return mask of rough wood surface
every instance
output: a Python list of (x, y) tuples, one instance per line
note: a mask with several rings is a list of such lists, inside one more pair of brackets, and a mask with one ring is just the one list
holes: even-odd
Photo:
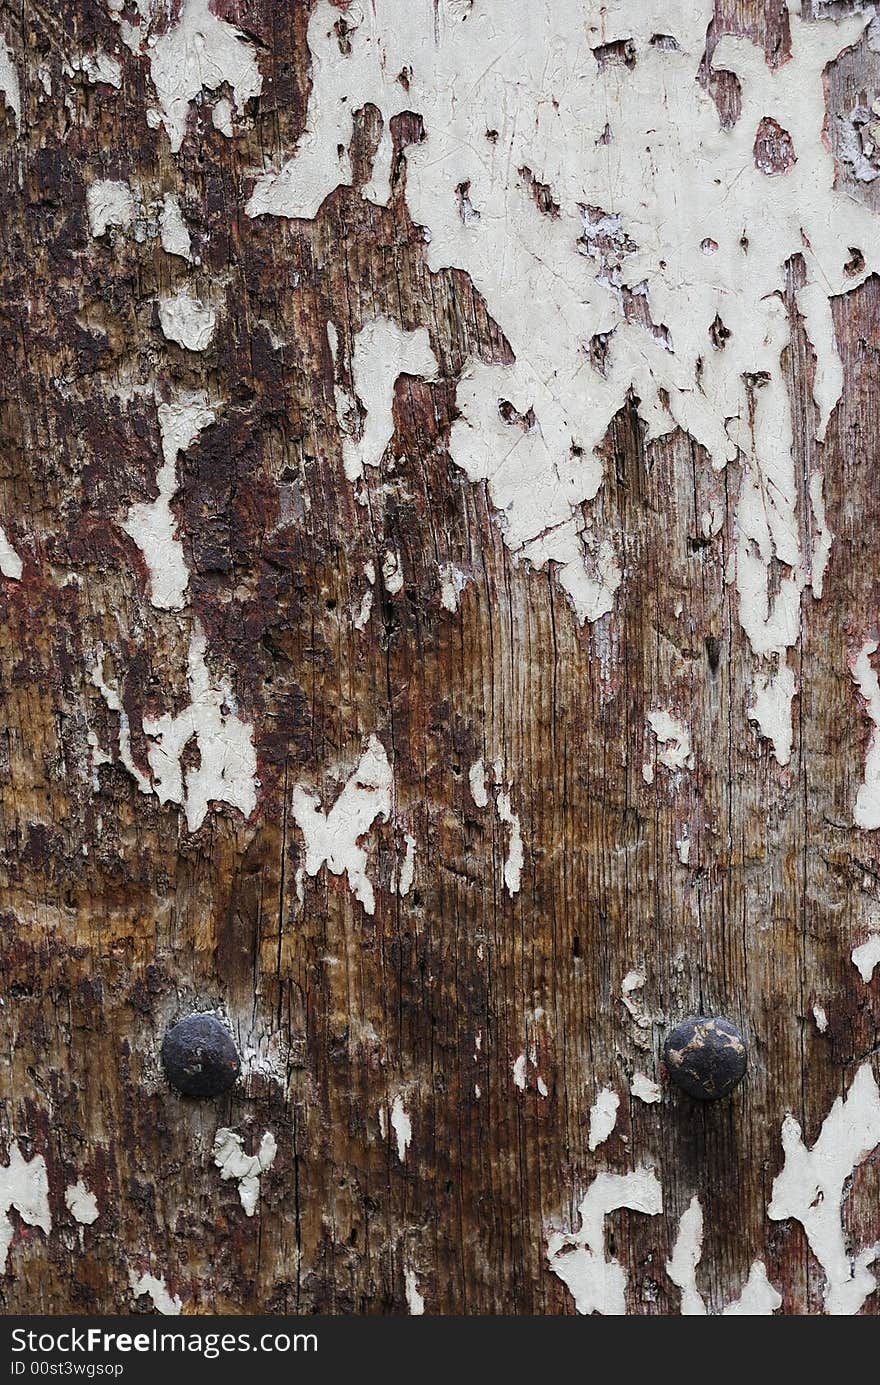
[[(718, 472), (683, 430), (648, 442), (635, 391), (608, 428), (594, 523), (620, 536), (623, 578), (610, 614), (580, 625), (550, 566), (537, 571), (506, 546), (488, 491), (451, 462), (449, 444), (465, 362), (511, 363), (505, 330), (463, 269), (430, 269), (426, 237), (406, 205), (406, 150), (422, 137), (418, 111), (394, 117), (390, 202), (364, 198), (381, 131), (375, 106), (356, 114), (351, 185), (335, 188), (312, 220), (244, 215), (258, 171), (289, 157), (305, 124), (311, 85), (307, 0), (222, 0), (213, 13), (239, 26), (263, 79), (229, 139), (196, 100), (178, 153), (145, 116), (156, 100), (147, 57), (125, 48), (111, 10), (93, 0), (29, 1), (0, 10), (21, 93), (20, 121), (0, 106), (3, 214), (0, 229), (0, 523), (24, 567), (0, 582), (0, 999), (0, 1150), (45, 1159), (51, 1230), (8, 1210), (12, 1239), (0, 1288), (3, 1311), (153, 1311), (140, 1276), (155, 1275), (186, 1312), (406, 1313), (420, 1294), (427, 1313), (573, 1313), (573, 1295), (548, 1263), (548, 1235), (578, 1230), (578, 1204), (598, 1174), (651, 1164), (663, 1189), (662, 1214), (611, 1213), (606, 1249), (628, 1272), (627, 1312), (678, 1314), (682, 1297), (665, 1268), (692, 1197), (701, 1202), (705, 1233), (696, 1283), (710, 1312), (734, 1302), (757, 1258), (790, 1314), (822, 1313), (825, 1276), (797, 1219), (767, 1219), (786, 1112), (796, 1115), (808, 1146), (880, 1042), (880, 970), (867, 985), (850, 958), (880, 912), (878, 835), (852, 823), (873, 725), (852, 677), (853, 656), (878, 625), (880, 283), (873, 275), (831, 302), (845, 385), (822, 445), (815, 441), (814, 356), (797, 306), (804, 262), (793, 250), (782, 291), (792, 335), (783, 357), (801, 499), (821, 462), (832, 547), (822, 597), (802, 592), (791, 762), (780, 765), (748, 716), (755, 666), (730, 578), (740, 463)], [(181, 807), (152, 793), (147, 721), (188, 707), (187, 656), (197, 619), (214, 688), (227, 681), (233, 713), (253, 730), (259, 780), (252, 814), (215, 801), (193, 832)], [(361, 329), (378, 316), (429, 336), (437, 377), (402, 372), (394, 387), (394, 436), (357, 496), (344, 471), (337, 391), (354, 392), (350, 354)], [(329, 810), (375, 735), (393, 771), (393, 811), (364, 837), (376, 912), (368, 914), (343, 875), (308, 873), (292, 793), (302, 784)], [(130, 507), (155, 500), (160, 402), (203, 390), (217, 416), (179, 456), (172, 509), (190, 578), (184, 610), (154, 608), (143, 554), (121, 524)], [(660, 1071), (663, 1036), (690, 1013), (727, 1014), (750, 1040), (749, 1077), (729, 1102), (699, 1106), (675, 1093)], [(232, 1095), (204, 1102), (179, 1098), (164, 1083), (157, 1052), (167, 1026), (192, 1008), (224, 1015), (246, 1064)], [(772, 67), (787, 56), (789, 17), (782, 0), (717, 0), (702, 72), (725, 124), (737, 121), (736, 82), (709, 77), (714, 47), (726, 33), (755, 38)], [(853, 109), (880, 98), (880, 58), (864, 37), (827, 70), (828, 139), (837, 154)], [(278, 1144), (251, 1218), (211, 1157), (218, 1127), (237, 1131), (250, 1154), (269, 1130)], [(156, 301), (183, 286), (219, 306), (219, 328), (207, 351), (188, 351), (163, 336)], [(880, 1241), (880, 1160), (861, 1159), (841, 1205), (848, 1254)], [(90, 235), (85, 188), (100, 179), (130, 181), (140, 201), (139, 224)], [(657, 751), (645, 718), (672, 705), (686, 718), (695, 755), (688, 773), (642, 769)], [(179, 195), (196, 263), (162, 249), (155, 207), (166, 192)], [(590, 1109), (604, 1086), (621, 1096), (615, 1131), (591, 1151)], [(64, 1194), (81, 1179), (97, 1200), (97, 1220), (79, 1223)], [(73, 61), (100, 50), (120, 62), (118, 88)], [(872, 208), (878, 192), (839, 158), (841, 187)], [(517, 892), (505, 883), (516, 816), (525, 854)], [(629, 1095), (635, 1072), (661, 1082), (662, 1100), (650, 1104)], [(470, 772), (481, 759), (489, 772), (487, 806), (476, 805)], [(643, 1024), (622, 1003), (621, 982), (635, 969), (646, 979), (631, 998)], [(444, 603), (443, 573), (455, 569), (465, 585)], [(408, 834), (414, 844), (412, 885), (401, 894)], [(401, 1159), (394, 1104), (412, 1124)], [(830, 26), (859, 6), (819, 6)], [(724, 519), (708, 537), (700, 517), (715, 506)], [(537, 169), (533, 194), (554, 214)]]

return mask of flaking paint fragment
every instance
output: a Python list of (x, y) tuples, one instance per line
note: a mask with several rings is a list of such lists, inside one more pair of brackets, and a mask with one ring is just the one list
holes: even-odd
[[(237, 809), (248, 819), (256, 805), (257, 760), (253, 742), (253, 726), (238, 718), (233, 690), (225, 679), (214, 679), (205, 661), (207, 641), (199, 623), (195, 621), (190, 639), (187, 668), (187, 682), (191, 703), (178, 714), (143, 719), (143, 728), (149, 742), (148, 759), (153, 778), (146, 791), (155, 791), (161, 804), (169, 801), (185, 806), (188, 831), (195, 832), (202, 825), (212, 802), (224, 802)], [(185, 776), (181, 758), (192, 739), (198, 744), (199, 764), (186, 766)]]
[(623, 1207), (648, 1215), (656, 1215), (663, 1211), (662, 1189), (653, 1168), (643, 1166), (623, 1176), (603, 1171), (596, 1176), (579, 1205), (580, 1227), (576, 1233), (553, 1232), (549, 1233), (547, 1256), (550, 1270), (562, 1279), (574, 1297), (578, 1314), (626, 1315), (627, 1270), (616, 1260), (607, 1258), (605, 1239), (605, 1217)]
[(65, 1191), (65, 1204), (75, 1221), (82, 1225), (92, 1225), (99, 1216), (97, 1199), (95, 1195), (88, 1187), (81, 1177), (76, 1183), (68, 1186)]
[(589, 1150), (593, 1151), (608, 1138), (615, 1128), (620, 1102), (619, 1096), (610, 1086), (601, 1089), (590, 1111), (589, 1134)]
[(398, 1092), (392, 1103), (390, 1113), (390, 1122), (395, 1138), (398, 1157), (401, 1162), (405, 1161), (407, 1151), (412, 1139), (412, 1123), (409, 1115), (405, 1108), (402, 1095)]
[(633, 1076), (630, 1089), (631, 1095), (647, 1104), (660, 1102), (662, 1094), (659, 1084), (640, 1072), (636, 1072)]
[(867, 984), (871, 982), (875, 968), (880, 964), (880, 932), (874, 932), (865, 942), (852, 949), (851, 960), (858, 970), (863, 981)]
[(109, 226), (127, 227), (134, 221), (136, 206), (135, 198), (128, 183), (120, 180), (96, 180), (87, 187), (86, 194), (86, 210), (91, 237), (99, 238), (104, 235)]
[(138, 0), (132, 23), (119, 0), (108, 0), (108, 10), (119, 25), (122, 39), (133, 53), (146, 53), (159, 107), (154, 118), (147, 121), (156, 128), (161, 124), (167, 133), (172, 153), (178, 153), (184, 139), (190, 104), (204, 91), (216, 91), (225, 84), (232, 90), (234, 108), (241, 115), (248, 100), (259, 95), (262, 89), (262, 79), (253, 49), (239, 28), (212, 13), (209, 0), (183, 0), (177, 23), (158, 35), (152, 32), (152, 20), (164, 15), (164, 7), (155, 0)]
[(3, 95), (5, 104), (12, 113), (17, 133), (21, 129), (21, 106), (19, 81), (12, 50), (1, 34), (0, 37), (0, 91)]
[(356, 768), (328, 812), (322, 811), (319, 798), (302, 784), (295, 785), (292, 798), (293, 817), (304, 837), (306, 850), (305, 869), (313, 878), (324, 864), (335, 875), (347, 874), (349, 886), (367, 914), (375, 914), (375, 900), (373, 887), (366, 874), (367, 850), (361, 843), (378, 817), (387, 821), (391, 813), (392, 772), (385, 749), (378, 737), (373, 734)]
[(177, 456), (191, 445), (201, 431), (216, 420), (204, 394), (181, 395), (175, 402), (160, 404), (157, 409), (163, 459), (156, 478), (158, 493), (156, 501), (136, 504), (130, 508), (121, 526), (133, 539), (143, 554), (150, 576), (150, 602), (159, 609), (180, 610), (185, 604), (189, 576), (171, 505), (177, 486)]
[(236, 1179), (242, 1207), (248, 1217), (253, 1217), (259, 1200), (261, 1175), (271, 1168), (277, 1154), (277, 1143), (273, 1134), (267, 1131), (263, 1134), (257, 1153), (253, 1155), (244, 1154), (242, 1137), (232, 1130), (224, 1127), (217, 1131), (212, 1152), (214, 1162), (219, 1169), (223, 1180)]
[(163, 197), (159, 221), (160, 238), (162, 247), (166, 252), (192, 262), (191, 238), (183, 217), (178, 196), (172, 192), (166, 192)]
[(696, 1286), (696, 1268), (701, 1258), (703, 1235), (703, 1216), (700, 1201), (695, 1195), (680, 1219), (678, 1231), (671, 1258), (666, 1265), (666, 1270), (671, 1280), (681, 1290), (681, 1316), (705, 1316), (707, 1311), (705, 1304)]
[(149, 1295), (155, 1309), (160, 1315), (169, 1316), (180, 1315), (182, 1308), (182, 1301), (179, 1296), (170, 1294), (164, 1278), (148, 1273), (138, 1275), (130, 1269), (129, 1274), (129, 1285), (132, 1294), (137, 1298), (145, 1294)]
[(0, 1274), (6, 1272), (8, 1256), (15, 1229), (8, 1213), (14, 1209), (26, 1225), (38, 1227), (47, 1235), (51, 1232), (52, 1222), (49, 1201), (49, 1188), (46, 1164), (43, 1155), (33, 1155), (28, 1161), (22, 1154), (16, 1142), (10, 1145), (7, 1165), (0, 1167)]
[(389, 318), (379, 317), (367, 323), (355, 337), (351, 365), (354, 388), (365, 415), (361, 429), (358, 412), (351, 408), (349, 399), (343, 394), (336, 399), (340, 425), (343, 432), (343, 458), (346, 477), (353, 483), (363, 476), (365, 467), (378, 467), (393, 433), (393, 400), (396, 381), (403, 374), (435, 379), (438, 367), (425, 327), (407, 333)]
[[(370, 102), (380, 111), (384, 133), (403, 109), (421, 115), (426, 138), (406, 149), (405, 196), (414, 222), (427, 228), (430, 269), (456, 267), (467, 272), (511, 346), (514, 365), (469, 361), (458, 386), (451, 456), (473, 482), (486, 481), (507, 545), (537, 567), (551, 563), (581, 622), (609, 613), (623, 580), (616, 535), (591, 526), (590, 506), (605, 480), (599, 446), (614, 416), (632, 394), (650, 441), (680, 427), (706, 449), (715, 469), (741, 461), (731, 577), (758, 669), (766, 677), (798, 639), (801, 595), (811, 582), (818, 597), (830, 544), (818, 472), (809, 476), (808, 514), (801, 517), (791, 413), (780, 360), (792, 337), (783, 299), (788, 261), (802, 255), (805, 277), (797, 301), (816, 359), (817, 437), (823, 437), (843, 381), (830, 310), (831, 298), (852, 290), (880, 265), (873, 213), (835, 187), (835, 161), (825, 141), (824, 68), (866, 30), (871, 10), (828, 24), (810, 23), (798, 0), (790, 2), (791, 57), (771, 68), (758, 45), (724, 34), (712, 59), (739, 81), (743, 115), (731, 128), (721, 128), (712, 95), (698, 79), (714, 0), (672, 0), (661, 9), (642, 0), (508, 0), (502, 20), (492, 5), (470, 7), (465, 25), (449, 5), (423, 6), (400, 0), (359, 8), (341, 56), (333, 26), (337, 9), (320, 0), (308, 26), (313, 80), (304, 132), (284, 167), (260, 176), (246, 209), (250, 216), (313, 217), (334, 187), (351, 183), (352, 112)], [(768, 178), (754, 160), (755, 131), (771, 122), (788, 135), (794, 157), (783, 176)], [(625, 41), (632, 64), (598, 63), (591, 51), (598, 31), (607, 45)], [(599, 336), (608, 344), (600, 370), (591, 364), (589, 344)], [(534, 199), (524, 168), (552, 201), (553, 216)], [(865, 265), (847, 274), (851, 246), (862, 247)], [(384, 199), (386, 180), (384, 153), (373, 172)], [(721, 343), (711, 337), (716, 320), (725, 328)], [(653, 43), (655, 23), (669, 42)], [(784, 756), (785, 731), (774, 742)]]
[(21, 579), (23, 568), (22, 560), (10, 542), (4, 530), (0, 526), (0, 574), (8, 579), (17, 581)]
[(408, 1309), (411, 1315), (423, 1315), (425, 1311), (425, 1301), (420, 1291), (416, 1272), (409, 1267), (405, 1267), (404, 1273), (405, 1279), (405, 1292)]
[(670, 770), (676, 771), (693, 768), (694, 760), (689, 732), (685, 724), (666, 710), (657, 710), (648, 714), (647, 721), (657, 741), (657, 760)]
[(878, 648), (878, 640), (866, 640), (851, 661), (852, 676), (864, 701), (867, 714), (872, 724), (872, 729), (865, 762), (864, 781), (857, 791), (854, 813), (855, 826), (868, 830), (876, 830), (880, 825), (880, 682), (871, 661)]
[(793, 739), (791, 705), (796, 689), (795, 673), (784, 663), (775, 673), (758, 673), (755, 678), (754, 689), (754, 702), (748, 709), (748, 718), (757, 723), (761, 736), (772, 742), (774, 757), (781, 766), (790, 762)]
[(164, 336), (189, 351), (204, 352), (210, 345), (215, 333), (217, 316), (215, 310), (194, 297), (184, 288), (172, 295), (159, 299), (159, 315), (160, 325)]
[(768, 1215), (773, 1220), (795, 1219), (803, 1225), (810, 1248), (825, 1273), (824, 1312), (830, 1315), (855, 1315), (876, 1287), (876, 1280), (869, 1267), (880, 1255), (880, 1246), (869, 1246), (852, 1256), (848, 1251), (842, 1223), (842, 1202), (845, 1190), (854, 1171), (880, 1143), (880, 1093), (869, 1062), (859, 1067), (846, 1095), (836, 1099), (811, 1149), (804, 1144), (801, 1126), (790, 1113), (782, 1124), (782, 1143), (785, 1156), (785, 1165), (774, 1181)]

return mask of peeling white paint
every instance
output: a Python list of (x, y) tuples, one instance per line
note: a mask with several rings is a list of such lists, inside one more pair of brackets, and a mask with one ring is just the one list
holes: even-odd
[(407, 897), (412, 886), (414, 875), (415, 853), (415, 838), (408, 832), (404, 832), (405, 855), (398, 883), (398, 893), (400, 897)]
[(866, 756), (864, 783), (858, 788), (854, 812), (855, 826), (868, 830), (876, 830), (880, 825), (880, 682), (871, 661), (878, 648), (878, 640), (868, 640), (862, 646), (851, 662), (852, 676), (866, 705), (866, 710), (873, 727)]
[(33, 1155), (28, 1161), (21, 1153), (16, 1142), (10, 1145), (7, 1165), (0, 1165), (0, 1275), (6, 1271), (9, 1250), (14, 1236), (14, 1228), (9, 1213), (14, 1209), (26, 1225), (39, 1227), (47, 1236), (51, 1231), (52, 1223), (49, 1201), (49, 1188), (46, 1164), (43, 1155)]
[(159, 299), (159, 313), (160, 325), (164, 336), (187, 350), (200, 353), (208, 348), (215, 334), (217, 316), (215, 310), (194, 297), (184, 288), (172, 295)]
[(162, 200), (162, 206), (159, 218), (159, 228), (162, 248), (168, 253), (192, 262), (191, 238), (184, 220), (178, 196), (172, 192), (166, 192)]
[(136, 210), (136, 201), (129, 185), (126, 181), (112, 180), (96, 180), (86, 189), (86, 208), (90, 234), (96, 238), (103, 236), (109, 226), (127, 227), (133, 222)]
[(651, 1020), (645, 1013), (642, 1001), (637, 993), (643, 989), (647, 979), (644, 971), (637, 969), (632, 969), (624, 977), (621, 983), (620, 991), (621, 1001), (635, 1023), (639, 1028), (644, 1029), (650, 1028)]
[(880, 964), (880, 932), (873, 932), (865, 942), (852, 949), (851, 960), (858, 970), (863, 981), (867, 984), (871, 982), (875, 968)]
[(662, 1095), (661, 1086), (641, 1072), (636, 1072), (633, 1076), (630, 1089), (632, 1096), (648, 1104), (658, 1103), (661, 1099)]
[(499, 820), (510, 827), (508, 850), (503, 869), (504, 881), (508, 894), (512, 897), (519, 892), (524, 858), (523, 844), (519, 816), (513, 812), (509, 793), (499, 790), (496, 797), (496, 809)]
[(439, 365), (430, 346), (427, 328), (406, 332), (390, 319), (379, 317), (367, 323), (355, 337), (351, 365), (354, 388), (365, 415), (362, 431), (352, 426), (358, 416), (351, 411), (344, 395), (338, 403), (340, 425), (343, 431), (343, 458), (346, 477), (353, 483), (363, 476), (365, 466), (378, 467), (393, 433), (393, 403), (395, 383), (402, 374), (434, 379)]
[(378, 817), (388, 821), (391, 811), (392, 772), (385, 749), (378, 737), (373, 734), (356, 768), (346, 783), (329, 812), (324, 812), (316, 795), (300, 783), (294, 787), (292, 799), (293, 816), (305, 839), (306, 851), (305, 870), (313, 878), (325, 863), (334, 875), (347, 874), (349, 886), (367, 914), (373, 915), (375, 911), (374, 889), (366, 874), (367, 850), (361, 843)]
[(405, 1161), (407, 1151), (412, 1139), (412, 1123), (409, 1115), (405, 1108), (402, 1095), (398, 1093), (393, 1100), (390, 1113), (390, 1124), (395, 1136), (398, 1157), (401, 1162)]
[(683, 824), (680, 837), (675, 840), (676, 851), (681, 864), (687, 866), (690, 860), (691, 841), (687, 824)]
[(129, 1284), (131, 1293), (136, 1297), (146, 1294), (151, 1298), (154, 1308), (160, 1315), (171, 1316), (180, 1315), (182, 1308), (182, 1302), (179, 1296), (171, 1296), (167, 1288), (164, 1277), (158, 1277), (146, 1272), (139, 1276), (133, 1271), (129, 1270)]
[(626, 1315), (627, 1270), (616, 1260), (607, 1258), (605, 1240), (605, 1217), (623, 1207), (648, 1215), (658, 1215), (663, 1209), (661, 1186), (653, 1169), (644, 1166), (624, 1175), (601, 1172), (596, 1177), (579, 1205), (580, 1229), (574, 1233), (553, 1232), (549, 1235), (547, 1256), (550, 1270), (562, 1279), (572, 1294), (578, 1314)]
[(420, 1291), (416, 1272), (409, 1267), (405, 1267), (404, 1273), (405, 1281), (405, 1291), (408, 1310), (411, 1315), (423, 1315), (425, 1311), (425, 1301)]
[(515, 1059), (512, 1070), (514, 1083), (519, 1090), (525, 1091), (527, 1083), (528, 1061), (527, 1054), (523, 1052)]
[[(704, 1229), (702, 1208), (698, 1198), (695, 1194), (679, 1222), (679, 1227), (671, 1259), (665, 1265), (671, 1281), (681, 1290), (681, 1316), (707, 1316), (708, 1312), (705, 1302), (697, 1287), (696, 1272), (701, 1259)], [(748, 1278), (738, 1299), (723, 1309), (721, 1315), (740, 1316), (771, 1316), (782, 1304), (782, 1297), (768, 1281), (764, 1262), (757, 1258), (751, 1265)]]
[(666, 767), (674, 771), (693, 768), (694, 761), (689, 730), (681, 720), (664, 710), (656, 710), (648, 714), (647, 720), (651, 730), (656, 738), (658, 747), (657, 760)]
[(248, 1155), (244, 1153), (242, 1137), (231, 1129), (222, 1128), (217, 1131), (212, 1151), (214, 1162), (219, 1169), (223, 1180), (237, 1180), (241, 1204), (248, 1218), (254, 1216), (260, 1193), (260, 1177), (272, 1167), (277, 1153), (277, 1143), (273, 1134), (268, 1131), (263, 1134), (256, 1154)]
[[(146, 791), (154, 788), (161, 804), (169, 801), (185, 806), (188, 830), (195, 833), (202, 824), (212, 801), (221, 801), (239, 809), (247, 819), (256, 807), (256, 754), (253, 744), (253, 726), (239, 719), (231, 687), (225, 679), (215, 680), (205, 662), (206, 638), (197, 620), (190, 638), (186, 676), (191, 704), (174, 717), (166, 713), (155, 719), (144, 717), (143, 729), (150, 742), (147, 755), (154, 782)], [(184, 778), (181, 760), (188, 743), (195, 738), (199, 751), (199, 765), (188, 765)]]
[(723, 1309), (722, 1316), (772, 1316), (782, 1305), (783, 1301), (782, 1296), (768, 1280), (765, 1263), (758, 1258), (752, 1263), (747, 1281), (738, 1300)]
[(368, 586), (362, 598), (358, 612), (353, 621), (355, 628), (360, 631), (366, 627), (373, 607), (373, 589), (376, 578), (375, 564), (371, 561), (364, 566), (364, 574), (367, 580)]
[(589, 1134), (589, 1150), (593, 1151), (608, 1138), (615, 1128), (620, 1102), (619, 1096), (611, 1087), (604, 1087), (599, 1092), (597, 1098), (590, 1111)]
[(795, 673), (784, 662), (775, 673), (756, 675), (754, 686), (754, 702), (748, 709), (748, 718), (757, 723), (761, 736), (772, 742), (774, 757), (781, 766), (790, 762), (793, 737), (791, 703), (796, 691)]
[(101, 83), (120, 89), (122, 80), (122, 69), (120, 63), (104, 50), (98, 50), (93, 54), (82, 55), (81, 67), (89, 82), (94, 85)]
[(147, 121), (154, 127), (165, 126), (172, 153), (178, 153), (184, 139), (190, 104), (204, 91), (216, 91), (226, 83), (232, 91), (235, 110), (241, 115), (248, 100), (262, 91), (262, 79), (252, 47), (237, 26), (219, 18), (211, 11), (210, 0), (183, 0), (179, 21), (161, 34), (152, 33), (152, 20), (165, 14), (165, 8), (154, 0), (139, 0), (132, 21), (122, 17), (123, 5), (116, 0), (108, 0), (107, 8), (120, 27), (121, 37), (132, 52), (147, 54), (159, 108)]
[(99, 1213), (97, 1199), (95, 1195), (88, 1187), (81, 1177), (76, 1183), (68, 1186), (65, 1191), (65, 1203), (72, 1216), (80, 1225), (91, 1225), (97, 1220)]
[(4, 577), (11, 580), (21, 580), (23, 568), (22, 560), (10, 542), (4, 530), (0, 526), (0, 573)]
[(163, 460), (157, 474), (158, 497), (154, 502), (133, 504), (121, 526), (134, 540), (142, 552), (150, 574), (150, 601), (158, 609), (179, 610), (185, 605), (189, 577), (182, 546), (176, 534), (176, 521), (171, 509), (171, 501), (177, 489), (177, 456), (191, 445), (201, 431), (215, 421), (215, 415), (203, 394), (184, 395), (172, 403), (158, 405), (158, 414)]
[(489, 800), (487, 775), (484, 762), (482, 757), (471, 765), (468, 776), (471, 795), (474, 803), (478, 808), (482, 809), (488, 806)]
[(395, 550), (389, 549), (385, 552), (382, 562), (382, 576), (385, 589), (391, 595), (396, 595), (402, 590), (404, 583), (403, 569), (399, 554)]
[[(660, 8), (640, 0), (509, 0), (502, 15), (489, 4), (470, 7), (465, 25), (455, 7), (394, 0), (353, 10), (347, 33), (350, 55), (340, 55), (331, 4), (321, 0), (309, 21), (312, 85), (304, 133), (284, 168), (260, 176), (246, 210), (252, 216), (313, 217), (334, 187), (351, 182), (352, 112), (370, 101), (382, 112), (383, 143), (366, 196), (387, 197), (387, 133), (391, 118), (406, 108), (422, 115), (426, 138), (406, 151), (406, 197), (414, 222), (427, 228), (430, 269), (455, 266), (468, 273), (513, 349), (515, 365), (470, 361), (458, 389), (451, 456), (473, 482), (486, 481), (508, 546), (538, 567), (552, 561), (580, 620), (597, 620), (611, 609), (623, 579), (617, 534), (600, 530), (584, 512), (603, 484), (604, 463), (596, 448), (632, 389), (650, 441), (680, 427), (706, 448), (716, 470), (741, 460), (731, 576), (739, 594), (740, 618), (764, 677), (798, 640), (800, 597), (810, 582), (819, 596), (830, 545), (818, 469), (809, 476), (807, 514), (800, 517), (791, 417), (780, 361), (792, 333), (782, 300), (787, 260), (802, 254), (806, 277), (797, 301), (816, 357), (817, 436), (822, 439), (843, 380), (828, 303), (856, 286), (880, 264), (873, 212), (835, 187), (834, 159), (825, 141), (824, 68), (868, 26), (871, 10), (828, 24), (809, 23), (791, 0), (791, 59), (770, 68), (760, 47), (732, 35), (722, 36), (713, 64), (737, 75), (743, 115), (731, 129), (721, 129), (712, 96), (697, 79), (713, 0), (672, 0)], [(790, 134), (797, 158), (784, 176), (768, 178), (753, 156), (754, 131), (767, 115)], [(596, 61), (592, 47), (627, 39), (633, 59), (627, 66)], [(522, 169), (549, 186), (559, 214), (541, 214)], [(850, 278), (845, 269), (852, 246), (861, 247), (866, 266)], [(589, 344), (600, 337), (606, 346), (600, 368), (591, 364)], [(654, 25), (675, 42), (651, 44)], [(787, 732), (779, 729), (774, 744), (782, 755)], [(725, 517), (720, 511), (708, 524), (717, 533)]]
[(869, 1266), (880, 1256), (880, 1246), (870, 1246), (852, 1256), (848, 1253), (842, 1222), (842, 1203), (845, 1190), (855, 1170), (880, 1143), (880, 1093), (869, 1062), (859, 1068), (845, 1097), (837, 1097), (811, 1149), (806, 1147), (800, 1125), (790, 1113), (782, 1124), (782, 1143), (785, 1156), (785, 1165), (774, 1181), (768, 1215), (773, 1220), (795, 1219), (802, 1224), (811, 1250), (825, 1272), (824, 1311), (830, 1315), (856, 1315), (877, 1284)]
[(812, 1012), (817, 1029), (820, 1034), (824, 1034), (828, 1028), (828, 1019), (827, 1014), (823, 1006), (816, 1004), (813, 1007)]
[(3, 94), (5, 104), (12, 112), (17, 133), (21, 126), (21, 111), (20, 86), (12, 49), (0, 34), (0, 90)]
[(454, 613), (458, 610), (460, 594), (467, 584), (467, 580), (463, 573), (451, 564), (447, 564), (440, 568), (440, 577), (441, 581), (440, 596), (441, 606), (450, 613)]
[(696, 1268), (701, 1258), (703, 1235), (703, 1215), (699, 1200), (695, 1195), (680, 1219), (678, 1232), (671, 1259), (666, 1263), (666, 1270), (671, 1280), (681, 1290), (681, 1316), (705, 1316), (707, 1311), (705, 1304), (696, 1287)]

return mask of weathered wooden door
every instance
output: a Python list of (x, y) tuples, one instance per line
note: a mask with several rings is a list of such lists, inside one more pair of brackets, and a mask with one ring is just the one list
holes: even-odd
[[(2, 229), (0, 1096), (0, 1300), (6, 1312), (877, 1314), (880, 976), (880, 284), (880, 28), (870, 5), (802, 0), (9, 0), (0, 17)], [(687, 1016), (728, 1017), (748, 1044), (746, 1079), (723, 1100), (695, 1101), (670, 1081), (663, 1042)], [(226, 1090), (186, 1097), (169, 1081), (168, 1030), (191, 1013), (209, 1014), (233, 1043)]]

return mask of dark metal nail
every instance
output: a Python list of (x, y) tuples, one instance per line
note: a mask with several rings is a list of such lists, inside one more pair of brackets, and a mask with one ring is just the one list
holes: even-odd
[(161, 1056), (166, 1077), (173, 1087), (185, 1095), (199, 1097), (216, 1096), (232, 1087), (240, 1074), (241, 1062), (232, 1038), (227, 1028), (212, 1015), (195, 1013), (183, 1018), (167, 1032), (162, 1043)]
[(671, 1080), (691, 1097), (700, 1100), (715, 1100), (728, 1096), (743, 1078), (747, 1064), (746, 1043), (742, 1033), (725, 1017), (696, 1016), (685, 1019), (669, 1035), (664, 1046), (664, 1059)]

